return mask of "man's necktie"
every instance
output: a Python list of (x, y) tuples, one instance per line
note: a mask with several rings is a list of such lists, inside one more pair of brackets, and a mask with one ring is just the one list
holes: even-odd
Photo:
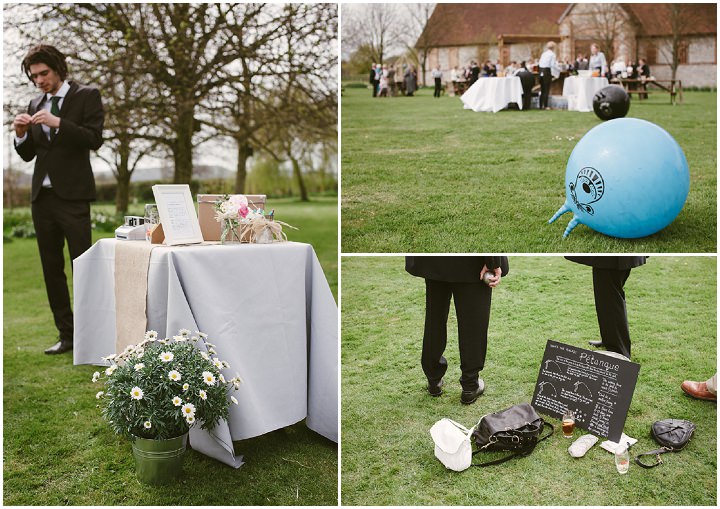
[[(60, 114), (59, 102), (62, 97), (56, 96), (51, 97), (51, 106), (50, 113), (58, 118)], [(51, 140), (56, 135), (57, 129), (52, 127), (50, 130), (51, 136)]]

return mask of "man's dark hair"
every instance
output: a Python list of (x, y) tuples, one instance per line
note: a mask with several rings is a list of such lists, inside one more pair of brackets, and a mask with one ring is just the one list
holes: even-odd
[(65, 60), (66, 56), (53, 46), (41, 44), (31, 48), (23, 60), (21, 66), (22, 70), (31, 81), (33, 81), (31, 77), (30, 66), (36, 64), (43, 63), (58, 74), (61, 80), (65, 80), (68, 73), (68, 68)]

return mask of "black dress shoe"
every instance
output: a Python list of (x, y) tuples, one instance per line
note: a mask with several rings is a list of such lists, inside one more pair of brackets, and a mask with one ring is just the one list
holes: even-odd
[(588, 341), (589, 345), (595, 347), (604, 347), (602, 340), (592, 340)]
[(444, 384), (444, 380), (442, 378), (437, 382), (432, 382), (428, 381), (427, 389), (429, 394), (434, 397), (438, 397), (443, 393), (442, 388)]
[(68, 341), (60, 340), (55, 344), (51, 347), (45, 350), (44, 353), (52, 355), (57, 354), (61, 354), (70, 351), (72, 351), (73, 347), (73, 341)]
[(461, 404), (472, 404), (477, 400), (479, 396), (483, 394), (485, 386), (484, 381), (481, 379), (478, 380), (479, 385), (478, 385), (477, 389), (467, 391), (463, 390), (461, 394)]

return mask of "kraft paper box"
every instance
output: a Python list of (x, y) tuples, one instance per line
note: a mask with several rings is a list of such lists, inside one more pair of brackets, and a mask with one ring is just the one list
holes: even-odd
[[(223, 198), (224, 195), (216, 194), (197, 194), (198, 208), (198, 218), (202, 235), (205, 241), (219, 241), (221, 236), (221, 224), (215, 218), (215, 202)], [(259, 209), (265, 209), (266, 201), (266, 195), (244, 195), (247, 197), (249, 206), (252, 210)]]

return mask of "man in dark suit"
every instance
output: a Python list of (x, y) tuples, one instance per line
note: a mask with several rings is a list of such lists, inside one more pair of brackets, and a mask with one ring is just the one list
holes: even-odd
[(624, 287), (632, 269), (645, 264), (647, 256), (566, 256), (568, 260), (592, 267), (595, 304), (601, 339), (600, 341), (590, 341), (590, 346), (603, 347), (610, 351), (619, 353), (630, 359), (631, 355), (631, 344), (627, 314)]
[(44, 353), (57, 354), (71, 350), (73, 342), (73, 316), (64, 268), (64, 245), (66, 240), (72, 261), (91, 246), (90, 201), (95, 200), (95, 184), (89, 157), (90, 150), (97, 150), (103, 143), (102, 133), (104, 121), (104, 113), (99, 91), (66, 79), (68, 71), (64, 55), (53, 46), (39, 45), (32, 48), (22, 62), (22, 70), (42, 93), (31, 101), (26, 113), (16, 116), (13, 123), (16, 135), (15, 149), (24, 161), (36, 160), (32, 181), (32, 214), (48, 298), (60, 340)]
[[(427, 391), (433, 396), (442, 395), (443, 377), (447, 369), (447, 362), (443, 355), (447, 340), (447, 323), (451, 297), (454, 301), (458, 324), (458, 333), (462, 375), (460, 381), (462, 387), (461, 400), (462, 404), (472, 404), (484, 391), (485, 385), (479, 374), (485, 362), (492, 291), (508, 271), (507, 257), (455, 256), (407, 256), (406, 261), (406, 271), (415, 276), (424, 278), (426, 285), (426, 310), (421, 364), (428, 381)], [(488, 272), (487, 283), (482, 280)]]

